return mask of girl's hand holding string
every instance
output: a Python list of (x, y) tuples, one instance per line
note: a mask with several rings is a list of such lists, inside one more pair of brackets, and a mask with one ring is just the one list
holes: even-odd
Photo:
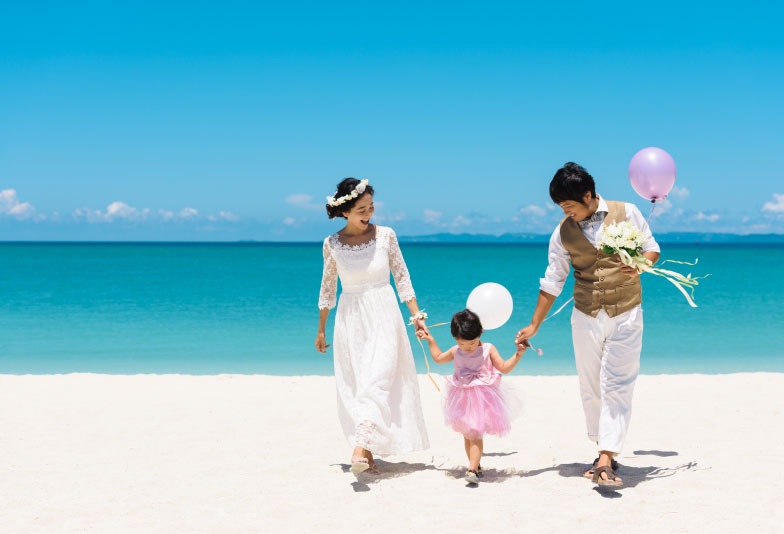
[(434, 341), (434, 339), (430, 333), (427, 329), (422, 329), (424, 330), (418, 330), (415, 335), (421, 339), (424, 339), (428, 341)]

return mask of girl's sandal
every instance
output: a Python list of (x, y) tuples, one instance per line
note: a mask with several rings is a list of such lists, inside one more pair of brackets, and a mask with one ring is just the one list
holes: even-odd
[(369, 464), (369, 467), (367, 471), (370, 474), (379, 474), (380, 472), (378, 466), (374, 461), (373, 463)]
[(476, 470), (477, 475), (480, 479), (481, 478), (484, 476), (483, 471), (481, 467), (481, 465), (479, 465)]
[(367, 458), (360, 456), (355, 456), (351, 458), (351, 466), (349, 471), (356, 474), (364, 472), (370, 468)]
[[(600, 487), (613, 488), (619, 489), (623, 487), (623, 483), (616, 476), (611, 466), (602, 466), (596, 468), (595, 472), (592, 479), (592, 482), (599, 485)], [(607, 477), (606, 480), (601, 477), (602, 473), (606, 473)]]
[(479, 482), (478, 474), (476, 470), (470, 470), (470, 469), (466, 472), (465, 476), (465, 480), (469, 483), (476, 484), (480, 483)]

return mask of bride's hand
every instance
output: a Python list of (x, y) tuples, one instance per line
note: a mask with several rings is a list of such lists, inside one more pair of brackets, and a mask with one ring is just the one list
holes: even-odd
[(326, 338), (324, 333), (318, 333), (315, 342), (315, 346), (318, 351), (322, 353), (326, 353), (326, 349), (332, 345), (326, 345)]
[(430, 334), (429, 330), (428, 330), (424, 319), (415, 319), (414, 324), (416, 331), (417, 335), (420, 331), (424, 331), (425, 334), (430, 335)]

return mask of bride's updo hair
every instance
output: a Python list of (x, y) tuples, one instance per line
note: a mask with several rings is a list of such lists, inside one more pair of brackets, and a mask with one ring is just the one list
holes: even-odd
[[(374, 190), (372, 186), (367, 185), (363, 193), (354, 198), (349, 200), (338, 206), (331, 206), (326, 203), (326, 208), (327, 214), (330, 219), (341, 216), (345, 213), (349, 212), (359, 199), (366, 195), (373, 196)], [(349, 194), (360, 184), (360, 180), (350, 177), (342, 180), (337, 186), (337, 193), (333, 196), (337, 199)]]

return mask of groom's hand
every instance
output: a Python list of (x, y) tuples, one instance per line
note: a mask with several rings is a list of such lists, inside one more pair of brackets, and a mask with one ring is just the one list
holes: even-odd
[(639, 277), (640, 275), (636, 268), (626, 265), (622, 265), (620, 270), (624, 274), (625, 274), (630, 277)]
[(533, 324), (531, 324), (526, 327), (518, 331), (517, 335), (515, 339), (515, 344), (524, 344), (525, 341), (535, 336), (539, 328)]

